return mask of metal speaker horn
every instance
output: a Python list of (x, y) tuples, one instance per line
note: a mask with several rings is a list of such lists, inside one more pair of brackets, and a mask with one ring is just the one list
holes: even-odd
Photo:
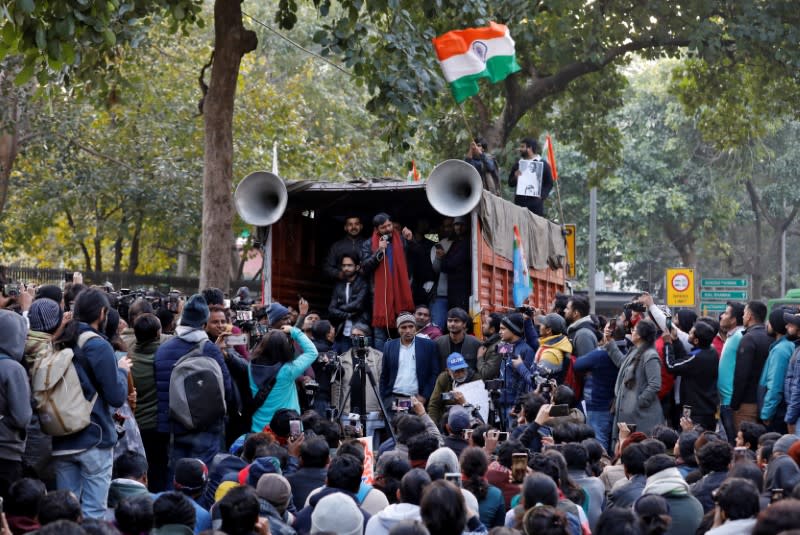
[(268, 226), (273, 224), (281, 218), (286, 208), (288, 199), (287, 189), (282, 179), (274, 173), (261, 171), (248, 174), (238, 185), (234, 194), (234, 201), (237, 212), (246, 223), (257, 226)]
[(480, 202), (483, 188), (481, 176), (472, 165), (462, 160), (451, 159), (438, 164), (433, 170), (426, 182), (426, 193), (428, 201), (435, 210), (444, 216), (457, 217), (470, 213)]

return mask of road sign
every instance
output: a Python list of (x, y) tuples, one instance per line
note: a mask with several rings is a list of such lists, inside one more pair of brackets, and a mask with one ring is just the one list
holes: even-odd
[(566, 242), (567, 258), (568, 265), (567, 266), (567, 278), (572, 279), (576, 277), (576, 224), (564, 224), (566, 234), (565, 238)]
[(721, 300), (743, 300), (747, 299), (747, 291), (714, 291), (702, 290), (700, 293), (700, 299)]
[(702, 315), (706, 315), (710, 313), (719, 313), (724, 312), (727, 306), (726, 303), (718, 302), (701, 302), (699, 307)]
[(703, 278), (701, 282), (700, 286), (704, 288), (746, 288), (749, 286), (747, 278)]
[(667, 306), (684, 307), (693, 307), (695, 304), (695, 285), (694, 270), (686, 268), (674, 268), (666, 270)]

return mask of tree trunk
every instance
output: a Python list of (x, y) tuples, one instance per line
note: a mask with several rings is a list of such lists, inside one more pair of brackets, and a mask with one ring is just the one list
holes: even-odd
[(208, 91), (204, 100), (205, 140), (200, 288), (215, 287), (227, 290), (230, 283), (230, 248), (234, 245), (232, 228), (234, 213), (231, 193), (233, 174), (232, 123), (237, 79), (242, 55), (256, 49), (257, 38), (255, 33), (245, 29), (242, 23), (241, 5), (239, 0), (216, 0), (214, 8), (215, 32), (215, 50)]
[(114, 266), (113, 270), (117, 273), (121, 272), (121, 263), (123, 255), (123, 241), (122, 237), (118, 237), (115, 242), (114, 247)]
[(17, 155), (18, 149), (18, 136), (16, 126), (12, 124), (10, 133), (4, 133), (0, 134), (0, 215), (2, 215), (7, 200), (10, 181), (10, 176), (14, 161)]
[(143, 213), (137, 211), (134, 231), (131, 242), (131, 246), (129, 254), (129, 260), (128, 273), (133, 274), (135, 273), (139, 263), (139, 259), (141, 240), (141, 235), (143, 223)]
[(761, 298), (764, 275), (762, 271), (761, 253), (762, 247), (762, 223), (759, 209), (760, 199), (752, 181), (748, 179), (745, 183), (751, 204), (751, 208), (754, 213), (755, 221), (755, 240), (750, 269), (752, 280), (752, 299), (759, 299)]

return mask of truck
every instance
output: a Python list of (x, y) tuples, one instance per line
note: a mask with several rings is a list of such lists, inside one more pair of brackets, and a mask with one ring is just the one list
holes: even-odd
[[(435, 230), (444, 216), (462, 215), (469, 218), (472, 262), (470, 312), (474, 317), (484, 311), (507, 312), (514, 307), (512, 292), (514, 276), (513, 263), (513, 224), (519, 226), (533, 284), (533, 304), (538, 308), (548, 308), (557, 293), (565, 290), (566, 249), (561, 226), (483, 190), (480, 181), (453, 162), (464, 163), (458, 160), (448, 160), (445, 173), (433, 173), (426, 182), (411, 182), (387, 179), (367, 181), (333, 182), (300, 180), (285, 182), (285, 199), (276, 181), (249, 185), (242, 194), (237, 190), (237, 209), (245, 221), (271, 225), (264, 241), (265, 268), (263, 276), (264, 304), (275, 301), (292, 306), (302, 297), (309, 301), (311, 309), (326, 314), (334, 282), (324, 276), (322, 266), (331, 244), (344, 237), (343, 224), (346, 215), (359, 215), (364, 225), (363, 236), (372, 235), (371, 218), (379, 212), (386, 212), (396, 221), (414, 230), (420, 222), (427, 221)], [(266, 218), (254, 217), (253, 213), (278, 210), (280, 214), (269, 214)], [(250, 201), (260, 196), (267, 199), (264, 209)], [(434, 233), (425, 235), (435, 241), (439, 238)]]

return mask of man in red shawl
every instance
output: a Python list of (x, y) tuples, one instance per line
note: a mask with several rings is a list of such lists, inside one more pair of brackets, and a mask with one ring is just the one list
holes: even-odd
[(361, 271), (365, 277), (372, 276), (371, 286), (373, 301), (372, 326), (374, 327), (374, 340), (373, 347), (380, 351), (389, 335), (388, 329), (394, 326), (398, 315), (402, 312), (414, 311), (414, 306), (406, 258), (406, 248), (419, 247), (413, 240), (413, 233), (405, 226), (401, 233), (395, 230), (389, 214), (379, 213), (373, 219), (373, 232), (370, 239), (365, 240), (362, 248)]

